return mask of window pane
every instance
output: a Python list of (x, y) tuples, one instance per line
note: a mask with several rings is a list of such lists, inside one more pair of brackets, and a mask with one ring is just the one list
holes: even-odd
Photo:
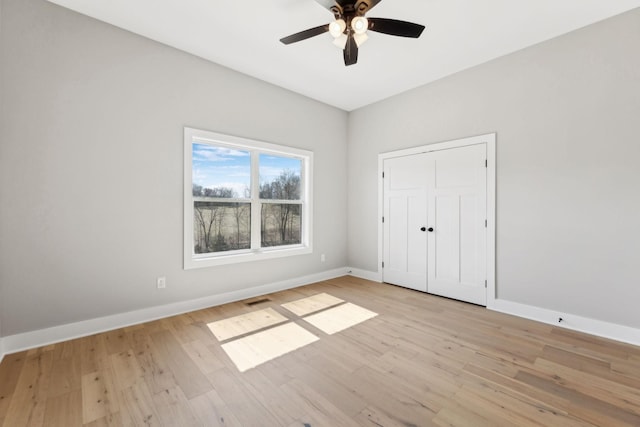
[(246, 198), (250, 198), (250, 183), (251, 157), (248, 151), (239, 150), (206, 144), (193, 143), (192, 172), (192, 188), (194, 197)]
[(260, 154), (259, 159), (260, 191), (260, 198), (274, 200), (300, 200), (301, 188), (301, 180), (302, 162), (300, 159), (270, 155), (266, 154)]
[(301, 205), (295, 204), (277, 204), (265, 203), (262, 205), (261, 218), (261, 246), (264, 247), (297, 244), (301, 244)]
[(250, 248), (251, 244), (250, 220), (251, 216), (251, 203), (204, 202), (195, 200), (194, 205), (194, 254), (218, 252)]

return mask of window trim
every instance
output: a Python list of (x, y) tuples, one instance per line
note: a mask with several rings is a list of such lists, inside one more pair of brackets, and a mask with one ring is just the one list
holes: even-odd
[[(183, 246), (184, 262), (183, 266), (185, 270), (199, 268), (278, 258), (312, 253), (313, 207), (312, 183), (313, 179), (313, 152), (306, 150), (240, 137), (222, 134), (194, 128), (184, 127), (184, 167)], [(254, 249), (232, 251), (216, 254), (194, 254), (194, 223), (193, 212), (194, 200), (192, 190), (192, 171), (193, 145), (194, 141), (250, 151), (252, 157), (261, 153), (300, 158), (302, 162), (301, 181), (301, 200), (293, 202), (302, 205), (302, 217), (301, 243), (293, 245), (274, 246)], [(259, 188), (259, 177), (258, 162), (251, 161), (251, 188)], [(256, 219), (260, 221), (260, 209), (252, 209), (251, 216), (252, 225)], [(252, 245), (255, 238), (260, 238), (260, 231), (258, 227), (251, 227)], [(268, 203), (273, 203), (278, 201), (269, 199)], [(292, 203), (291, 199), (283, 202)], [(258, 206), (262, 206), (259, 199)]]

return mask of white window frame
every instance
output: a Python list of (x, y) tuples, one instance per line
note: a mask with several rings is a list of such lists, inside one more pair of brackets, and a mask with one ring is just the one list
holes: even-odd
[[(313, 152), (305, 150), (240, 137), (227, 135), (193, 128), (184, 127), (184, 270), (191, 269), (285, 257), (312, 253), (313, 208), (312, 204)], [(251, 166), (251, 186), (252, 190), (251, 205), (251, 242), (252, 249), (238, 250), (216, 253), (194, 254), (194, 199), (192, 189), (192, 163), (194, 142), (227, 147), (250, 152), (252, 157)], [(302, 162), (301, 179), (301, 201), (287, 201), (270, 200), (265, 203), (298, 203), (302, 205), (301, 224), (301, 244), (260, 248), (260, 225), (262, 203), (257, 195), (259, 187), (259, 165), (257, 159), (260, 153), (299, 158)], [(226, 199), (225, 202), (232, 202), (236, 201), (247, 202), (247, 199)]]

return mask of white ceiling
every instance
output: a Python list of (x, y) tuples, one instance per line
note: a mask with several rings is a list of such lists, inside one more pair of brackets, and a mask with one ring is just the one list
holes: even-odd
[(425, 25), (426, 29), (420, 39), (410, 39), (369, 32), (370, 39), (360, 48), (358, 63), (349, 67), (344, 66), (341, 50), (335, 47), (329, 33), (287, 46), (280, 43), (280, 38), (305, 29), (328, 23), (333, 20), (332, 14), (313, 0), (48, 0), (55, 3), (249, 75), (348, 111), (355, 109), (441, 78), (454, 73), (640, 6), (640, 0), (383, 0), (366, 16), (400, 19)]

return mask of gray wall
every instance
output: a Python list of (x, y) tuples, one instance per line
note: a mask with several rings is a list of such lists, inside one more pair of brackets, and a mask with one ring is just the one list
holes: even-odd
[(349, 266), (377, 272), (377, 154), (382, 152), (497, 131), (497, 286), (499, 298), (638, 328), (640, 324), (639, 300), (640, 212), (640, 8), (628, 13), (454, 75), (434, 83), (356, 111), (350, 115), (348, 159), (349, 169)]
[[(1, 30), (2, 100), (0, 163), (0, 281), (4, 294), (0, 315), (3, 336), (142, 308), (202, 297), (307, 275), (346, 266), (346, 142), (348, 113), (311, 100), (40, 0), (2, 0)], [(314, 205), (314, 254), (287, 259), (186, 271), (182, 270), (183, 125), (313, 150), (315, 158)], [(156, 276), (167, 276), (167, 290), (155, 290)], [(320, 253), (326, 253), (327, 263), (320, 264)]]

